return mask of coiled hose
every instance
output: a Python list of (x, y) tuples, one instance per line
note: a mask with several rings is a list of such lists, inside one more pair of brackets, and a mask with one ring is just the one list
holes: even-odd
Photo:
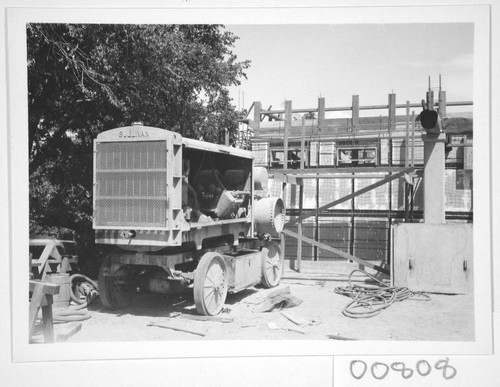
[[(66, 308), (57, 308), (53, 309), (53, 319), (54, 323), (59, 323), (79, 321), (83, 321), (89, 319), (91, 315), (87, 308), (98, 296), (98, 285), (91, 279), (81, 274), (75, 274), (70, 277), (70, 299), (77, 305), (73, 305)], [(74, 292), (74, 288), (78, 288), (83, 289), (83, 293), (86, 295), (85, 299), (76, 296)], [(80, 280), (79, 285), (74, 286), (73, 281)]]
[[(422, 301), (426, 301), (430, 300), (430, 296), (422, 292), (414, 292), (404, 287), (392, 287), (376, 278), (363, 270), (357, 269), (352, 271), (349, 277), (349, 286), (335, 288), (335, 293), (347, 296), (354, 299), (341, 312), (346, 316), (352, 318), (367, 318), (375, 316), (379, 314), (394, 303), (408, 299)], [(351, 278), (355, 272), (360, 272), (374, 280), (378, 285), (367, 286), (355, 285), (351, 284)]]

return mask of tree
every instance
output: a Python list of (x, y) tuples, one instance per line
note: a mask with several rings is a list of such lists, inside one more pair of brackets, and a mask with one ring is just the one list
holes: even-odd
[(99, 132), (138, 121), (148, 125), (176, 131), (187, 137), (222, 143), (226, 129), (233, 143), (236, 136), (238, 115), (228, 95), (227, 87), (239, 84), (249, 65), (248, 61), (239, 62), (231, 50), (237, 37), (218, 25), (100, 25), (29, 24), (27, 28), (28, 50), (29, 155), (30, 159), (30, 224), (36, 233), (55, 226), (81, 233), (84, 228), (91, 231), (92, 153), (92, 141)]

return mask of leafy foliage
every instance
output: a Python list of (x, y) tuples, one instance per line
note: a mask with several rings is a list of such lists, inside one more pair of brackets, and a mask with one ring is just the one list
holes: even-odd
[(29, 24), (27, 28), (28, 46), (29, 153), (30, 159), (30, 227), (33, 232), (54, 232), (60, 234), (67, 231), (87, 240), (91, 240), (92, 182), (92, 141), (99, 132), (140, 121), (147, 125), (176, 131), (187, 137), (222, 143), (228, 131), (231, 143), (235, 143), (239, 114), (231, 103), (226, 87), (239, 84), (249, 65), (248, 61), (239, 62), (231, 50), (237, 37), (218, 25), (97, 25)]

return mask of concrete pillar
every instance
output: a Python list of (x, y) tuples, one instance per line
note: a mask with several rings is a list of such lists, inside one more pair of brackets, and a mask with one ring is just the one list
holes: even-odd
[(445, 147), (446, 137), (443, 132), (438, 134), (423, 134), (422, 139), (424, 143), (424, 219), (425, 223), (434, 224), (445, 224)]

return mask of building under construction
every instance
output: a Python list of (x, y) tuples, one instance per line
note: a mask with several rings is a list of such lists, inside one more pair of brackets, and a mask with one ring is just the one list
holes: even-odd
[[(316, 266), (313, 262), (328, 262), (335, 267), (335, 271), (352, 268), (352, 261), (359, 257), (358, 263), (376, 267), (387, 267), (391, 262), (393, 247), (393, 225), (401, 223), (422, 223), (425, 218), (423, 172), (425, 162), (424, 145), (425, 136), (419, 116), (422, 107), (437, 111), (442, 122), (448, 122), (442, 134), (444, 158), (443, 173), (426, 185), (440, 194), (428, 193), (427, 217), (438, 217), (437, 223), (456, 224), (472, 223), (473, 216), (472, 199), (472, 101), (446, 102), (446, 91), (428, 89), (425, 101), (397, 104), (395, 94), (389, 94), (387, 104), (381, 105), (361, 106), (357, 95), (352, 96), (352, 106), (327, 108), (325, 98), (319, 98), (316, 108), (292, 108), (292, 101), (286, 101), (284, 110), (263, 109), (260, 102), (254, 102), (250, 108), (240, 140), (250, 145), (254, 153), (257, 165), (269, 167), (273, 194), (282, 194), (285, 200), (289, 222), (286, 240), (286, 256), (297, 269)], [(329, 118), (339, 112), (348, 112), (349, 118)], [(460, 113), (446, 112), (452, 108)]]

